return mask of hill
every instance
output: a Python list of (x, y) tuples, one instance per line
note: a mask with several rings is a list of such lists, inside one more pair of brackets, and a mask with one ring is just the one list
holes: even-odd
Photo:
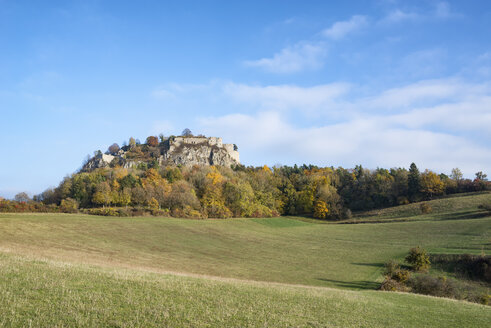
[[(402, 260), (410, 248), (420, 244), (432, 254), (478, 254), (491, 252), (491, 215), (459, 216), (459, 210), (478, 211), (477, 204), (490, 194), (448, 198), (453, 212), (413, 217), (410, 221), (356, 224), (328, 224), (296, 217), (216, 220), (192, 220), (156, 217), (115, 218), (73, 214), (0, 214), (0, 326), (44, 325), (73, 326), (229, 326), (398, 327), (483, 327), (491, 318), (491, 307), (464, 302), (418, 295), (375, 291), (382, 280), (383, 263), (391, 259)], [(361, 220), (370, 221), (369, 215)], [(395, 213), (390, 219), (397, 220)]]
[(171, 136), (167, 138), (161, 136), (160, 143), (157, 137), (153, 136), (148, 137), (146, 144), (140, 144), (130, 140), (130, 144), (121, 148), (116, 144), (111, 145), (106, 153), (99, 151), (83, 165), (82, 172), (88, 172), (98, 168), (111, 167), (119, 166), (125, 168), (129, 168), (146, 167), (154, 165), (162, 166), (177, 165), (217, 165), (229, 167), (232, 165), (240, 164), (238, 148), (233, 144), (223, 144), (222, 138), (186, 135), (187, 136)]
[(491, 320), (491, 311), (489, 307), (468, 303), (417, 295), (369, 291), (349, 291), (321, 288), (310, 288), (250, 282), (213, 280), (127, 270), (78, 265), (0, 254), (0, 326), (13, 327), (38, 326), (117, 327), (330, 327), (485, 327)]

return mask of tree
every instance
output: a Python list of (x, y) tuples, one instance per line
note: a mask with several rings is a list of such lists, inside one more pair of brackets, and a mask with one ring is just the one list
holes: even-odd
[(320, 200), (317, 200), (314, 204), (314, 217), (320, 219), (326, 219), (329, 212), (327, 205), (324, 201)]
[(485, 190), (486, 188), (487, 175), (485, 174), (481, 171), (475, 173), (476, 177), (474, 181), (475, 189), (479, 191), (481, 190)]
[(423, 192), (430, 199), (432, 199), (433, 195), (439, 195), (443, 193), (444, 189), (444, 184), (441, 180), (439, 176), (435, 173), (431, 171), (427, 170), (425, 170), (425, 171), (421, 176), (421, 192)]
[(17, 194), (16, 194), (14, 198), (15, 201), (20, 202), (29, 202), (31, 200), (27, 193), (25, 192), (21, 192)]
[(117, 143), (113, 143), (112, 145), (108, 147), (108, 152), (111, 154), (116, 154), (120, 149), (119, 145)]
[(457, 185), (460, 185), (460, 183), (463, 178), (463, 174), (459, 168), (453, 168), (451, 172), (451, 173), (450, 177), (454, 180), (456, 181)]
[(186, 128), (182, 131), (181, 135), (186, 137), (190, 137), (193, 136), (193, 135), (190, 129)]
[(485, 174), (481, 171), (480, 171), (476, 173), (475, 172), (476, 180), (484, 181), (487, 181), (487, 174)]
[(165, 140), (164, 134), (162, 133), (160, 133), (159, 136), (160, 141), (162, 144)]
[(415, 201), (418, 198), (421, 187), (420, 186), (420, 173), (415, 163), (411, 163), (408, 176), (408, 195), (411, 201)]
[(70, 198), (66, 198), (66, 199), (61, 200), (60, 209), (62, 212), (67, 213), (76, 213), (78, 209), (79, 204), (78, 203), (75, 199)]
[(417, 271), (425, 271), (429, 269), (431, 264), (429, 258), (429, 257), (425, 249), (421, 248), (418, 246), (419, 247), (411, 248), (409, 254), (406, 256), (405, 261), (411, 265), (412, 265), (414, 270)]
[(112, 200), (111, 194), (111, 190), (110, 186), (108, 182), (100, 182), (96, 187), (96, 191), (93, 196), (92, 198), (92, 202), (96, 204), (105, 206), (110, 204)]
[(132, 148), (136, 146), (136, 140), (132, 137), (130, 137), (129, 141), (129, 145), (131, 149)]
[(148, 136), (146, 140), (146, 144), (149, 146), (154, 147), (158, 146), (159, 142), (157, 137), (153, 136)]

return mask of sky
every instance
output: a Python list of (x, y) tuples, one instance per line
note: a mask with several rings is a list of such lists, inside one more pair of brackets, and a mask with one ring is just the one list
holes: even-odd
[(237, 144), (243, 165), (309, 164), (350, 168), (360, 164), (367, 168), (409, 167), (412, 161), (420, 167), (448, 174), (456, 166), (470, 179), (480, 170), (491, 175), (491, 1), (304, 1), (44, 1), (0, 0), (0, 137), (2, 148), (0, 159), (0, 196), (9, 198), (22, 191), (33, 195), (58, 184), (64, 177), (77, 171), (86, 157), (116, 142), (121, 145), (131, 137), (144, 141), (148, 135), (178, 135), (186, 127), (196, 134), (222, 137), (224, 142)]

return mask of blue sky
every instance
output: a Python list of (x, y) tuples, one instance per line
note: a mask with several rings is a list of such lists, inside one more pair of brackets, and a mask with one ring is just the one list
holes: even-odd
[(468, 178), (478, 171), (491, 172), (491, 1), (346, 1), (341, 4), (329, 1), (20, 1), (0, 0), (0, 137), (3, 141), (0, 162), (0, 196), (9, 197), (20, 191), (28, 191), (31, 195), (58, 184), (63, 177), (76, 171), (86, 156), (115, 142), (121, 144), (131, 136), (144, 140), (149, 134), (179, 134), (186, 126), (195, 133), (223, 137), (225, 142), (237, 144), (244, 165), (311, 163), (324, 166), (407, 167), (414, 161), (419, 166), (448, 174), (453, 167), (459, 167)]

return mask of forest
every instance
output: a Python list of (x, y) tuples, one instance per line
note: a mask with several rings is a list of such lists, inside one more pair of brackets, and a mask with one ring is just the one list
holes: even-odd
[(212, 166), (171, 166), (159, 167), (155, 162), (134, 168), (113, 167), (99, 168), (89, 172), (79, 172), (63, 179), (58, 187), (48, 189), (31, 199), (26, 193), (20, 193), (12, 200), (0, 199), (0, 212), (79, 212), (91, 214), (119, 216), (152, 215), (197, 218), (264, 217), (287, 215), (310, 216), (318, 219), (333, 220), (351, 219), (353, 211), (362, 211), (428, 200), (450, 194), (491, 190), (491, 184), (484, 173), (477, 172), (474, 179), (464, 179), (461, 171), (456, 167), (449, 176), (426, 170), (421, 172), (413, 162), (409, 168), (367, 169), (359, 165), (352, 169), (304, 165), (300, 166), (250, 167), (238, 165), (232, 167)]

